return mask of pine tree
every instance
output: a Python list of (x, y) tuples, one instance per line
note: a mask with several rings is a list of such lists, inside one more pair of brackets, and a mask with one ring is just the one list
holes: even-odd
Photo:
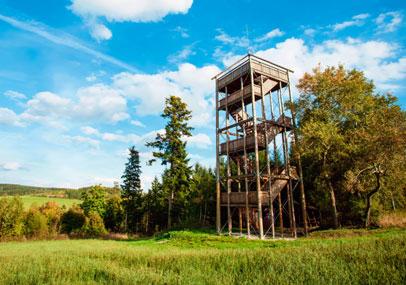
[(141, 213), (142, 203), (142, 193), (140, 176), (141, 174), (141, 169), (139, 156), (139, 152), (133, 147), (129, 148), (129, 156), (128, 161), (125, 166), (124, 174), (121, 178), (123, 179), (123, 183), (121, 186), (121, 195), (123, 202), (126, 214), (126, 219), (127, 231), (138, 231), (138, 224)]
[(187, 157), (185, 137), (190, 137), (192, 128), (188, 126), (188, 122), (191, 118), (191, 113), (188, 109), (186, 104), (178, 96), (171, 96), (165, 100), (165, 107), (161, 116), (168, 120), (164, 134), (158, 133), (154, 141), (146, 144), (147, 146), (159, 150), (153, 152), (154, 159), (150, 161), (151, 163), (160, 158), (162, 165), (170, 165), (165, 177), (164, 186), (168, 191), (168, 218), (167, 227), (171, 228), (172, 210), (174, 204), (176, 200), (178, 219), (182, 213), (182, 204), (188, 201), (186, 199), (189, 189), (189, 179), (191, 171), (188, 165), (189, 160)]

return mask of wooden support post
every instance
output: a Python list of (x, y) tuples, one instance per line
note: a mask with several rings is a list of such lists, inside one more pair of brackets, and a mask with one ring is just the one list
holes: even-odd
[(262, 210), (261, 193), (260, 176), (259, 159), (258, 144), (257, 121), (255, 101), (254, 78), (254, 72), (252, 66), (251, 57), (249, 57), (249, 62), (250, 66), (249, 70), (250, 74), (250, 82), (252, 102), (253, 127), (254, 131), (255, 158), (256, 180), (256, 184), (258, 204), (258, 217), (259, 235), (260, 239), (264, 239), (263, 223)]
[[(247, 175), (248, 175), (248, 171), (247, 158), (248, 160), (246, 149), (246, 134), (245, 123), (242, 127), (243, 131), (243, 144), (244, 158), (243, 156), (244, 164), (244, 172), (245, 176), (244, 180), (245, 184), (245, 208), (246, 222), (247, 234), (247, 238), (250, 238), (250, 219), (249, 210), (250, 212), (248, 197), (249, 199), (249, 187)], [(243, 90), (244, 86), (243, 79), (241, 76), (240, 81), (241, 99), (242, 109), (245, 113), (246, 112), (246, 108), (243, 97)]]
[(289, 152), (287, 137), (284, 108), (282, 94), (282, 86), (280, 81), (279, 83), (279, 87), (280, 87), (279, 91), (280, 108), (282, 117), (284, 124), (284, 130), (282, 136), (284, 148), (285, 168), (286, 172), (289, 178), (288, 185), (288, 203), (290, 210), (290, 226), (293, 237), (296, 238), (297, 236), (295, 216), (294, 206), (293, 193), (292, 179), (290, 171)]
[[(279, 224), (281, 235), (282, 238), (284, 234), (283, 217), (283, 209), (281, 193), (280, 191), (278, 194), (279, 219)], [(276, 142), (276, 136), (273, 141), (273, 150), (274, 156), (275, 170), (278, 175), (279, 173), (279, 169), (278, 152)], [(271, 113), (271, 120), (275, 121), (275, 117), (273, 104), (272, 97), (272, 91), (269, 96), (270, 101)]]
[[(241, 207), (238, 207), (239, 225), (240, 236), (242, 236), (242, 211)], [(240, 177), (241, 173), (240, 162), (240, 160), (237, 160), (237, 176)], [(241, 184), (240, 179), (239, 177), (238, 179), (238, 192), (241, 192)]]
[(267, 184), (268, 184), (269, 200), (269, 216), (271, 224), (272, 238), (275, 238), (274, 215), (272, 192), (272, 186), (271, 171), (269, 157), (269, 149), (268, 144), (269, 144), (267, 119), (266, 117), (266, 113), (264, 101), (264, 96), (267, 94), (264, 94), (263, 85), (263, 77), (261, 74), (260, 78), (261, 88), (261, 105), (263, 122), (265, 141), (266, 146), (265, 149), (266, 164), (267, 170), (268, 179)]
[(220, 143), (219, 140), (219, 108), (218, 110), (219, 104), (219, 92), (217, 83), (217, 79), (216, 81), (216, 229), (218, 234), (221, 234), (221, 218), (220, 197), (220, 168), (219, 147)]
[(306, 201), (305, 194), (303, 177), (303, 173), (301, 161), (301, 157), (300, 153), (298, 149), (298, 138), (296, 120), (296, 116), (295, 107), (293, 103), (291, 92), (289, 75), (288, 71), (288, 91), (289, 95), (290, 107), (292, 119), (292, 128), (294, 136), (293, 145), (293, 150), (296, 157), (299, 177), (299, 182), (301, 202), (301, 207), (304, 231), (305, 235), (308, 236), (308, 223), (307, 216)]
[[(226, 178), (227, 184), (227, 211), (228, 231), (228, 235), (231, 236), (232, 232), (232, 217), (230, 204), (231, 186), (231, 178), (230, 180), (231, 172), (230, 164), (229, 147), (229, 141), (230, 139), (229, 132), (227, 132), (226, 137), (226, 142), (227, 162), (227, 180)], [(226, 105), (226, 127), (228, 127), (229, 123), (229, 119), (228, 100), (228, 96), (227, 87), (225, 87)]]

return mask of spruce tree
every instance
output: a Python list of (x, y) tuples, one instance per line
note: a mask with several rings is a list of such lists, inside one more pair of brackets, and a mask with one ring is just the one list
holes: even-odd
[(174, 205), (179, 219), (180, 219), (184, 207), (181, 205), (187, 202), (187, 194), (189, 190), (189, 179), (191, 171), (188, 165), (189, 160), (187, 157), (185, 137), (190, 137), (192, 128), (188, 126), (188, 122), (191, 118), (191, 111), (189, 111), (186, 104), (178, 96), (171, 96), (165, 100), (165, 107), (161, 116), (168, 120), (163, 134), (158, 133), (154, 141), (146, 144), (147, 146), (157, 149), (153, 153), (154, 159), (150, 161), (151, 163), (160, 158), (162, 165), (169, 165), (169, 168), (165, 175), (164, 186), (167, 190), (168, 198), (168, 220), (167, 225), (170, 229), (172, 221), (172, 209)]
[(129, 156), (127, 164), (126, 162), (124, 173), (122, 177), (123, 183), (121, 186), (121, 195), (123, 202), (126, 214), (126, 219), (127, 231), (131, 231), (136, 232), (138, 229), (138, 224), (140, 217), (142, 209), (142, 193), (140, 176), (141, 174), (141, 169), (139, 156), (139, 152), (133, 147), (129, 148)]

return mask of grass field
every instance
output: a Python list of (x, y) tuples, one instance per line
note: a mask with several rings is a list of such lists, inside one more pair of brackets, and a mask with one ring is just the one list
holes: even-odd
[[(25, 209), (29, 209), (32, 205), (40, 206), (50, 201), (58, 203), (58, 205), (62, 207), (64, 205), (68, 208), (75, 204), (79, 205), (81, 202), (80, 200), (76, 199), (60, 198), (36, 196), (24, 195), (25, 196), (20, 196), (23, 202), (24, 206)], [(13, 196), (4, 196), (10, 198)], [(1, 199), (3, 197), (1, 196), (0, 196)]]
[(142, 240), (128, 241), (96, 240), (70, 240), (19, 242), (0, 243), (0, 283), (5, 284), (390, 284), (406, 284), (406, 230), (386, 230), (360, 231), (342, 231), (343, 237), (339, 237), (340, 231), (334, 233), (335, 239), (331, 238), (332, 232), (318, 233), (313, 237), (289, 241), (249, 241), (242, 239), (215, 236), (207, 233), (191, 232), (172, 232), (161, 237)]

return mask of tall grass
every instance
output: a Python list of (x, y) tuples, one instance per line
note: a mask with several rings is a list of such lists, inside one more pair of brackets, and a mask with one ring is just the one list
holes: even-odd
[(292, 241), (253, 241), (186, 232), (173, 232), (156, 239), (133, 241), (71, 240), (30, 242), (21, 243), (13, 242), (0, 244), (0, 283), (7, 284), (175, 284), (363, 284), (405, 284), (406, 276), (406, 230), (392, 230), (374, 232), (368, 235), (335, 239), (329, 238), (311, 238)]

